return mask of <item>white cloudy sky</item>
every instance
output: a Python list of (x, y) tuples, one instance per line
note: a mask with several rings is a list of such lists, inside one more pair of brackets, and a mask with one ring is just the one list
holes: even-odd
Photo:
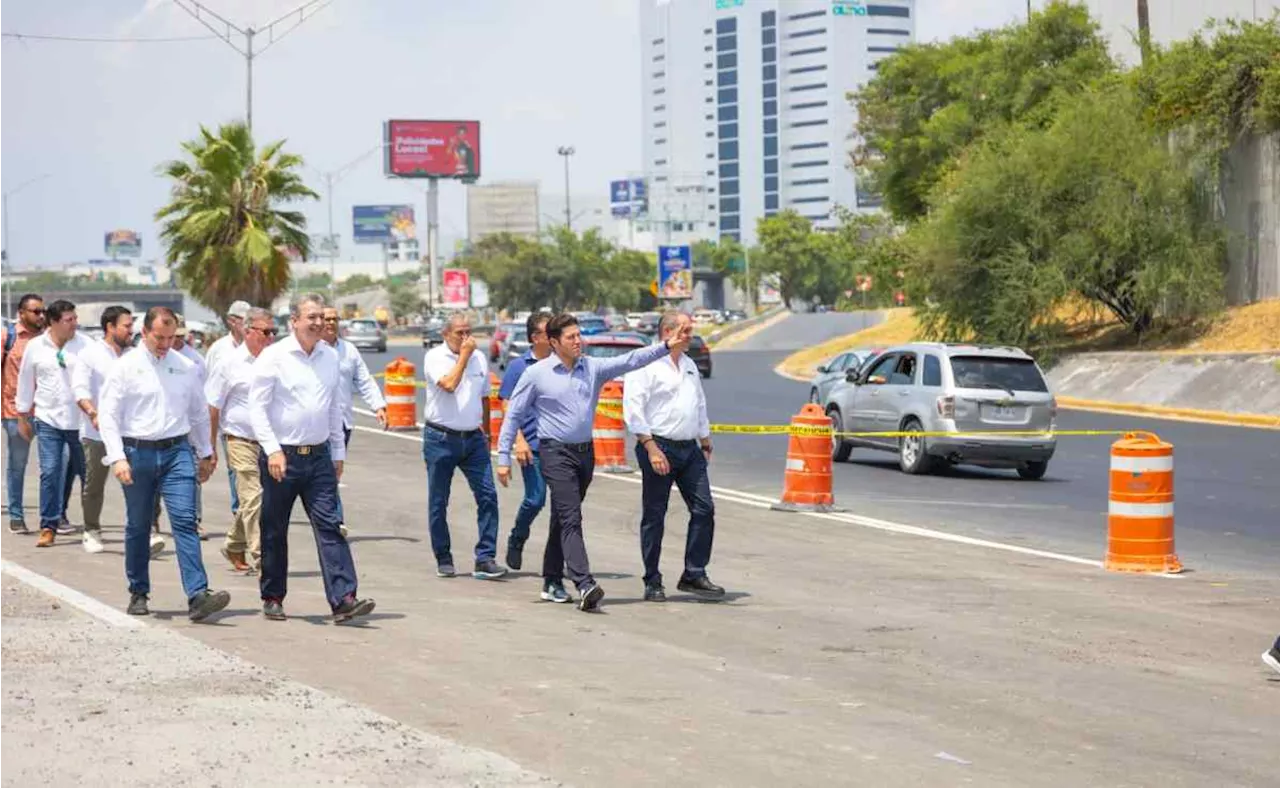
[[(379, 144), (382, 119), (390, 117), (479, 118), (482, 122), (484, 180), (533, 179), (545, 182), (544, 192), (559, 192), (562, 174), (557, 145), (574, 144), (573, 192), (605, 193), (607, 180), (640, 167), (638, 6), (633, 0), (336, 0), (265, 54), (255, 65), (254, 124), (258, 139), (288, 138), (288, 147), (306, 157), (317, 188), (321, 171), (334, 170)], [(166, 198), (166, 183), (154, 173), (157, 164), (178, 154), (177, 141), (192, 137), (200, 125), (242, 118), (245, 99), (244, 61), (221, 40), (117, 45), (3, 39), (0, 74), (0, 179), (10, 196), (7, 246), (17, 266), (52, 265), (102, 256), (102, 234), (110, 228), (134, 228), (143, 234), (144, 257), (160, 256), (152, 216)], [(169, 0), (5, 0), (2, 26), (5, 33), (130, 37), (198, 36), (209, 32)], [(920, 39), (944, 38), (1010, 22), (1025, 12), (1025, 0), (917, 0)], [(376, 154), (351, 171), (334, 194), (336, 231), (347, 237), (351, 204), (423, 201), (416, 185), (384, 180)], [(207, 6), (233, 21), (260, 25), (297, 6), (303, 0), (203, 0)], [(446, 244), (466, 234), (462, 187), (448, 182), (441, 187), (442, 241)], [(313, 230), (324, 231), (325, 204), (307, 206)], [(344, 244), (344, 258), (356, 251)]]

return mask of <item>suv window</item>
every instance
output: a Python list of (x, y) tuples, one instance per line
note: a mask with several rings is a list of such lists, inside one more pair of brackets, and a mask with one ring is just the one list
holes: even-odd
[(361, 320), (360, 319), (349, 321), (348, 328), (358, 332), (370, 332), (375, 331), (377, 327), (377, 323), (372, 320)]
[(924, 356), (923, 375), (922, 385), (928, 387), (940, 387), (942, 383), (941, 367), (940, 362), (937, 356), (927, 354)]
[(913, 353), (905, 353), (900, 356), (894, 372), (889, 377), (889, 384), (894, 385), (911, 385), (915, 382), (916, 362), (916, 355)]
[(888, 355), (877, 359), (873, 366), (870, 367), (863, 379), (868, 383), (873, 376), (880, 376), (888, 381), (890, 377), (890, 373), (897, 361), (898, 356), (894, 355)]
[(960, 388), (991, 389), (1015, 391), (1047, 392), (1049, 388), (1032, 360), (986, 356), (955, 356), (950, 359), (956, 386)]

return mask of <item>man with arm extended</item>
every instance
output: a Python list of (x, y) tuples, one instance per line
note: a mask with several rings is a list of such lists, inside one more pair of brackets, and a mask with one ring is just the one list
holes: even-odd
[(142, 345), (118, 359), (108, 374), (100, 396), (99, 427), (106, 450), (105, 461), (123, 486), (126, 503), (125, 566), (131, 598), (126, 612), (132, 615), (149, 615), (149, 532), (155, 499), (162, 498), (167, 509), (190, 619), (198, 622), (227, 607), (229, 592), (209, 590), (196, 528), (196, 488), (210, 477), (217, 463), (210, 440), (208, 415), (197, 370), (193, 362), (171, 349), (177, 326), (176, 315), (165, 307), (153, 307), (145, 314)]
[[(707, 470), (712, 451), (706, 400), (697, 366), (685, 353), (673, 350), (669, 358), (632, 372), (625, 376), (623, 408), (625, 424), (636, 440), (636, 458), (642, 474), (642, 514), (640, 532), (646, 601), (663, 602), (666, 598), (659, 566), (668, 503), (673, 480), (690, 512), (683, 570), (677, 588), (708, 599), (720, 599), (725, 590), (708, 580), (705, 567), (710, 560), (714, 529), (714, 507)], [(672, 310), (661, 317), (658, 337), (664, 341), (682, 331), (693, 331), (690, 316)]]
[(3, 356), (3, 369), (1, 374), (3, 423), (5, 435), (6, 473), (6, 492), (10, 533), (29, 534), (23, 509), (25, 472), (28, 465), (31, 441), (20, 433), (16, 397), (17, 385), (22, 360), (27, 343), (44, 330), (46, 312), (42, 298), (35, 294), (27, 293), (20, 298), (18, 316), (11, 329), (15, 333), (6, 340), (7, 347)]
[(673, 351), (685, 352), (692, 334), (683, 330), (664, 342), (612, 358), (600, 359), (583, 356), (580, 330), (576, 318), (566, 312), (549, 320), (546, 330), (554, 354), (527, 369), (513, 393), (499, 441), (498, 480), (507, 487), (511, 476), (511, 456), (516, 433), (530, 407), (537, 413), (541, 468), (550, 491), (551, 515), (548, 549), (543, 561), (544, 596), (564, 592), (562, 578), (565, 570), (580, 592), (579, 609), (589, 611), (597, 608), (605, 593), (592, 577), (582, 531), (581, 503), (593, 478), (594, 462), (592, 427), (600, 390), (611, 379), (654, 362)]
[(496, 563), (496, 545), (499, 529), (498, 503), (489, 448), (489, 366), (482, 353), (477, 353), (469, 322), (460, 314), (450, 318), (443, 331), (444, 343), (425, 352), (423, 370), (427, 386), (424, 410), (423, 455), (428, 477), (429, 532), (439, 577), (447, 578), (455, 575), (447, 513), (454, 470), (461, 469), (472, 491), (477, 507), (479, 537), (474, 550), (474, 578), (492, 580), (503, 577), (507, 570)]
[[(531, 409), (526, 409), (524, 422), (518, 425), (513, 454), (515, 461), (520, 465), (524, 484), (524, 497), (515, 518), (515, 523), (508, 540), (506, 563), (513, 570), (521, 570), (523, 547), (529, 536), (532, 523), (544, 507), (546, 500), (546, 484), (542, 475), (538, 453), (537, 414)], [(526, 322), (526, 331), (530, 346), (524, 355), (511, 361), (506, 370), (500, 387), (499, 396), (501, 400), (509, 400), (526, 369), (551, 354), (550, 344), (546, 337), (546, 325), (551, 315), (540, 312), (530, 315)], [(569, 602), (567, 595), (556, 596), (548, 601)]]
[(294, 503), (301, 496), (314, 530), (325, 591), (336, 624), (373, 612), (374, 600), (357, 598), (357, 576), (349, 544), (339, 531), (338, 484), (345, 456), (341, 408), (338, 402), (338, 358), (335, 350), (321, 341), (324, 297), (310, 292), (299, 296), (291, 306), (292, 333), (263, 351), (255, 361), (249, 403), (253, 436), (260, 446), (259, 465), (263, 488), (260, 528), (262, 545), (260, 590), (265, 618), (284, 621), (283, 601), (287, 591), (288, 559), (287, 531)]
[(79, 435), (82, 418), (72, 386), (72, 378), (78, 355), (89, 343), (77, 333), (78, 322), (74, 303), (57, 299), (46, 308), (48, 329), (26, 345), (21, 362), (15, 398), (20, 434), (28, 441), (35, 437), (38, 444), (40, 464), (40, 503), (41, 531), (37, 547), (53, 547), (56, 532), (65, 521), (66, 508), (74, 476), (84, 476), (84, 455)]
[[(340, 317), (337, 308), (330, 306), (323, 311), (324, 324), (322, 339), (337, 351), (339, 362), (339, 384), (338, 397), (343, 413), (344, 444), (349, 446), (354, 422), (353, 392), (358, 391), (365, 403), (375, 414), (381, 426), (386, 427), (386, 402), (359, 351), (354, 345), (339, 336)], [(343, 524), (339, 527), (344, 537), (348, 535), (342, 504), (339, 497), (339, 517)]]
[(218, 365), (211, 367), (204, 391), (209, 410), (211, 445), (220, 433), (228, 448), (227, 459), (234, 467), (234, 476), (240, 506), (235, 513), (221, 553), (235, 571), (251, 575), (259, 572), (261, 551), (260, 528), (262, 488), (259, 470), (259, 448), (250, 416), (249, 394), (254, 374), (254, 363), (264, 349), (273, 342), (277, 331), (272, 315), (266, 309), (250, 308), (244, 319), (246, 329), (243, 343), (220, 358)]

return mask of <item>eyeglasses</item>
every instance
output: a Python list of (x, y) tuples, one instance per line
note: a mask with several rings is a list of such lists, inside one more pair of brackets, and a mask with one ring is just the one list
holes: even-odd
[(42, 315), (46, 313), (46, 308), (33, 309), (27, 308), (25, 311), (38, 315)]
[(264, 335), (273, 337), (278, 334), (278, 329), (274, 327), (268, 328), (253, 327), (251, 330), (258, 331)]

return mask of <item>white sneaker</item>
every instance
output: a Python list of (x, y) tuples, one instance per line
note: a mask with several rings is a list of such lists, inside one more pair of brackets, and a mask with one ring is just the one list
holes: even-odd
[(161, 535), (153, 533), (150, 539), (150, 557), (153, 559), (159, 556), (164, 550), (166, 546), (166, 541)]
[(340, 524), (339, 529), (341, 535), (345, 538), (349, 535), (349, 531), (348, 527), (344, 524)]
[(91, 554), (96, 554), (104, 551), (104, 547), (98, 535), (95, 531), (87, 530), (83, 533), (82, 540), (82, 545), (85, 552)]

